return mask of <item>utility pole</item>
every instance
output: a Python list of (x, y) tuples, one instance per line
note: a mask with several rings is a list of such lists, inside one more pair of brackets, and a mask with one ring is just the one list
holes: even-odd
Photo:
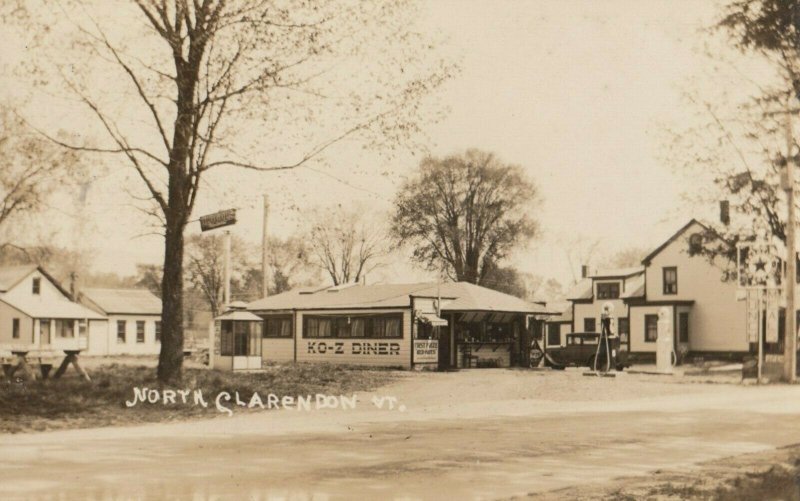
[(268, 221), (269, 203), (268, 194), (263, 194), (263, 210), (262, 243), (262, 297), (267, 297), (268, 295), (269, 276), (268, 261)]
[(792, 131), (792, 113), (787, 108), (786, 119), (786, 145), (787, 149), (786, 168), (786, 188), (788, 211), (786, 237), (787, 265), (786, 304), (786, 315), (784, 343), (784, 368), (783, 375), (786, 382), (794, 382), (796, 374), (796, 355), (797, 333), (795, 297), (796, 277), (795, 205), (794, 192), (794, 143)]
[(227, 229), (224, 234), (224, 275), (223, 310), (227, 309), (231, 302), (231, 293), (230, 289), (231, 275), (231, 233)]

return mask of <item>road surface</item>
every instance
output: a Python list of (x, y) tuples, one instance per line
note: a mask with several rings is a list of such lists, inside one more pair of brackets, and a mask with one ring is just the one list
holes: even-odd
[[(719, 384), (674, 384), (662, 377), (625, 375), (612, 379), (583, 377), (576, 371), (545, 373), (496, 370), (473, 370), (450, 374), (404, 374), (399, 381), (372, 394), (360, 394), (356, 410), (262, 411), (193, 422), (2, 436), (0, 444), (0, 499), (161, 499), (485, 499), (506, 498), (631, 475), (645, 475), (657, 469), (689, 468), (695, 463), (800, 442), (800, 386), (751, 387)], [(393, 410), (378, 407), (371, 400), (375, 395), (398, 398)]]

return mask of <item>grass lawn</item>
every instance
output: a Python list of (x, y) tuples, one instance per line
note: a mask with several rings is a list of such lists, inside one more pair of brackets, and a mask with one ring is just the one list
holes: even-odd
[[(214, 400), (219, 392), (226, 391), (232, 395), (237, 390), (245, 402), (256, 391), (266, 404), (266, 395), (289, 396), (324, 394), (331, 395), (349, 395), (356, 391), (372, 390), (390, 381), (394, 377), (391, 371), (377, 369), (318, 364), (291, 364), (270, 366), (266, 371), (255, 373), (234, 373), (184, 367), (184, 380), (175, 390), (201, 390), (209, 407), (190, 405), (139, 404), (128, 409), (124, 402), (133, 400), (135, 387), (164, 390), (157, 382), (154, 367), (111, 364), (99, 366), (90, 370), (92, 382), (86, 382), (68, 371), (62, 379), (30, 382), (10, 382), (5, 380), (0, 383), (0, 433), (11, 433), (133, 424), (151, 422), (184, 420), (191, 418), (225, 416), (215, 408)], [(256, 406), (255, 412), (264, 412)]]

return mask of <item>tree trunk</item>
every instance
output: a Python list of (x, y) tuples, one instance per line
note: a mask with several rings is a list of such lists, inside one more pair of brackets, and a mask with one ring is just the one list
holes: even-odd
[(183, 259), (184, 245), (183, 224), (179, 221), (185, 218), (178, 217), (168, 218), (165, 240), (164, 270), (162, 282), (162, 333), (161, 348), (157, 373), (160, 382), (167, 383), (179, 381), (182, 376), (183, 347), (184, 343), (183, 326)]

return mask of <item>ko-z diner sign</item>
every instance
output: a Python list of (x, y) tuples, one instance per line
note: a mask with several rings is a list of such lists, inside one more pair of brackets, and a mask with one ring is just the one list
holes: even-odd
[(228, 209), (200, 217), (201, 231), (207, 231), (226, 226), (232, 225), (236, 223), (236, 209)]
[(307, 341), (307, 354), (355, 355), (399, 356), (400, 352), (400, 342), (370, 341), (352, 341), (348, 342), (338, 341)]

